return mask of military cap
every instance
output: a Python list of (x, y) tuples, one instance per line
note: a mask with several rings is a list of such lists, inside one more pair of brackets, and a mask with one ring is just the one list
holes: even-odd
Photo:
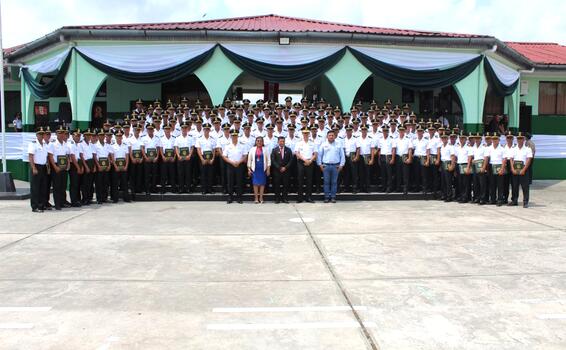
[(301, 129), (301, 132), (304, 133), (309, 133), (310, 131), (308, 127), (305, 127)]
[(211, 129), (211, 125), (208, 123), (204, 123), (202, 127), (204, 129)]

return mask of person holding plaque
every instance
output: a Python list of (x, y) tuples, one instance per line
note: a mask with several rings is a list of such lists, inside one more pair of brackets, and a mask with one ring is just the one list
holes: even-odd
[(402, 191), (404, 195), (408, 194), (411, 164), (413, 160), (413, 144), (411, 139), (406, 134), (406, 129), (404, 125), (399, 125), (398, 130), (399, 134), (398, 138), (395, 142), (396, 146), (397, 161), (395, 174), (396, 182), (396, 191), (398, 192)]
[(395, 166), (395, 162), (396, 150), (395, 141), (389, 134), (389, 129), (386, 124), (382, 128), (383, 137), (378, 141), (378, 152), (377, 156), (380, 162), (380, 167), (382, 183), (382, 190), (387, 193), (391, 193), (393, 189), (392, 167)]
[(147, 196), (151, 192), (156, 193), (158, 163), (158, 148), (161, 146), (160, 139), (154, 135), (154, 126), (151, 124), (147, 124), (146, 129), (147, 135), (142, 138), (142, 145), (141, 149), (144, 167), (144, 171), (145, 191)]
[(525, 144), (525, 135), (520, 131), (517, 136), (517, 144), (511, 157), (511, 165), (513, 177), (512, 180), (512, 197), (510, 205), (514, 206), (518, 206), (519, 186), (521, 186), (523, 197), (523, 207), (528, 209), (529, 195), (529, 173), (533, 158), (533, 150)]
[(113, 150), (113, 156), (111, 159), (113, 170), (112, 175), (111, 196), (113, 203), (117, 203), (119, 199), (119, 189), (122, 189), (124, 202), (130, 202), (128, 191), (129, 188), (128, 183), (128, 176), (129, 156), (130, 150), (128, 145), (123, 141), (124, 135), (122, 130), (118, 130), (115, 136), (115, 142), (112, 146)]
[(474, 150), (468, 143), (468, 136), (461, 130), (459, 137), (460, 142), (456, 147), (456, 156), (458, 165), (456, 169), (457, 179), (458, 198), (457, 199), (459, 203), (466, 203), (470, 201), (470, 186), (472, 170), (472, 162), (474, 154)]
[(485, 199), (487, 195), (486, 177), (484, 161), (485, 155), (487, 151), (482, 142), (482, 135), (479, 133), (475, 133), (472, 138), (474, 143), (472, 147), (473, 155), (473, 159), (472, 163), (473, 167), (473, 185), (472, 183), (473, 191), (473, 203), (483, 205), (487, 203)]
[(441, 195), (440, 200), (444, 200), (446, 202), (451, 202), (453, 199), (453, 174), (456, 164), (456, 159), (454, 146), (448, 142), (449, 135), (446, 133), (441, 134), (441, 145), (439, 148), (439, 157), (441, 164)]
[[(495, 204), (498, 206), (502, 206), (504, 199), (504, 177), (507, 170), (504, 163), (505, 153), (504, 148), (499, 144), (500, 140), (500, 135), (496, 131), (491, 138), (491, 143), (486, 161), (489, 161), (492, 170), (490, 176), (490, 196), (491, 200), (490, 204)], [(495, 198), (497, 202), (493, 202)]]
[(57, 137), (55, 141), (49, 144), (48, 153), (48, 157), (51, 170), (53, 173), (53, 192), (54, 206), (56, 210), (61, 210), (66, 200), (66, 184), (69, 167), (69, 149), (67, 144), (64, 140), (66, 131), (61, 125), (56, 131), (56, 135)]
[(128, 169), (128, 175), (129, 179), (128, 182), (131, 189), (132, 199), (135, 200), (136, 193), (142, 192), (143, 186), (143, 166), (142, 145), (143, 147), (142, 139), (140, 136), (141, 129), (142, 129), (140, 125), (136, 125), (133, 129), (133, 135), (127, 139), (130, 146), (129, 160)]
[(79, 129), (78, 129), (73, 132), (72, 139), (69, 143), (68, 141), (70, 158), (69, 181), (70, 179), (69, 188), (71, 202), (71, 206), (76, 207), (81, 207), (81, 179), (83, 175), (84, 169), (82, 165), (81, 158), (81, 147), (80, 143), (81, 133)]
[(94, 155), (94, 159), (97, 169), (95, 177), (95, 187), (97, 203), (102, 204), (107, 202), (108, 194), (110, 164), (113, 150), (111, 145), (105, 142), (105, 131), (101, 129), (98, 134), (98, 142), (96, 145), (96, 152)]
[(208, 194), (213, 193), (212, 185), (213, 175), (212, 173), (215, 156), (214, 151), (216, 147), (216, 142), (210, 135), (211, 124), (205, 123), (203, 126), (203, 134), (196, 142), (197, 153), (200, 160), (200, 166), (201, 186), (202, 194)]
[(193, 137), (189, 135), (189, 130), (190, 126), (188, 122), (184, 122), (181, 126), (181, 135), (175, 138), (175, 151), (177, 159), (177, 183), (180, 193), (187, 193), (191, 192), (191, 181), (192, 177), (191, 166), (191, 160), (194, 148), (194, 141)]
[(176, 177), (175, 158), (176, 160), (175, 146), (175, 138), (171, 134), (173, 126), (167, 123), (164, 127), (164, 136), (160, 138), (161, 147), (159, 147), (159, 151), (162, 162), (160, 169), (160, 190), (162, 194), (166, 192), (166, 185), (170, 186), (173, 193), (178, 193), (175, 175)]

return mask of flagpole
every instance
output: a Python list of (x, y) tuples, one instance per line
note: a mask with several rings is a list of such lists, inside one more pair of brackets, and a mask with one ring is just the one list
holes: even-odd
[(0, 2), (0, 59), (2, 71), (2, 75), (0, 81), (0, 106), (1, 110), (0, 112), (1, 116), (2, 134), (2, 161), (3, 173), (7, 173), (6, 154), (6, 126), (5, 109), (4, 86), (4, 61), (2, 43), (2, 27), (1, 22), (2, 24), (1, 13), (1, 0)]
[(1, 0), (0, 1), (0, 63), (2, 68), (0, 78), (0, 105), (2, 145), (2, 172), (0, 176), (0, 192), (9, 193), (15, 193), (16, 191), (13, 180), (11, 174), (7, 170), (6, 143), (6, 124), (5, 107), (4, 84), (4, 58), (2, 44), (2, 31), (1, 8)]

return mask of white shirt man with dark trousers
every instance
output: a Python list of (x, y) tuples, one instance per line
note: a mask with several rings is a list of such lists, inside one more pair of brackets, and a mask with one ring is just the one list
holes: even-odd
[[(436, 199), (440, 194), (440, 184), (441, 180), (440, 169), (440, 158), (438, 153), (441, 143), (440, 139), (436, 135), (437, 129), (432, 125), (428, 127), (429, 139), (427, 147), (427, 165), (431, 187), (431, 191)], [(438, 131), (443, 133), (444, 129)]]
[(419, 125), (416, 129), (416, 137), (413, 141), (414, 153), (413, 160), (413, 164), (412, 168), (415, 175), (416, 189), (420, 191), (426, 195), (430, 190), (430, 180), (428, 176), (429, 174), (425, 165), (427, 158), (427, 148), (428, 140), (424, 136), (424, 129)]
[(43, 128), (41, 126), (36, 132), (36, 139), (28, 144), (28, 155), (31, 173), (30, 189), (31, 193), (30, 201), (32, 212), (40, 213), (44, 211), (46, 206), (45, 198), (47, 197), (46, 192), (48, 191), (47, 184), (47, 171), (48, 151), (43, 142), (44, 132)]
[(158, 164), (159, 155), (158, 150), (160, 146), (160, 139), (154, 135), (154, 126), (151, 124), (147, 124), (146, 129), (147, 135), (142, 138), (142, 154), (144, 169), (144, 174), (145, 190), (146, 196), (156, 192)]
[(486, 157), (486, 161), (488, 161), (491, 166), (490, 183), (490, 204), (495, 204), (499, 206), (503, 205), (504, 199), (504, 176), (508, 169), (506, 169), (506, 162), (504, 162), (506, 154), (504, 148), (499, 144), (500, 140), (500, 135), (496, 132), (491, 138), (492, 144), (489, 148), (488, 156)]
[(230, 131), (231, 142), (224, 147), (221, 155), (226, 165), (227, 189), (229, 197), (227, 201), (228, 205), (234, 201), (234, 193), (236, 196), (236, 200), (239, 204), (243, 204), (242, 199), (244, 179), (244, 170), (248, 152), (247, 148), (238, 141), (239, 133), (236, 129)]
[(84, 206), (90, 205), (93, 199), (94, 181), (95, 181), (96, 167), (94, 160), (94, 155), (96, 152), (96, 147), (94, 142), (96, 142), (96, 137), (90, 129), (83, 132), (83, 140), (80, 144), (80, 157), (83, 169), (83, 174), (81, 180), (81, 196), (82, 200), (81, 204)]
[(441, 164), (441, 195), (440, 200), (444, 200), (446, 202), (450, 202), (454, 199), (453, 190), (453, 180), (454, 178), (453, 173), (455, 169), (456, 165), (456, 156), (454, 146), (448, 142), (449, 136), (446, 132), (441, 135), (441, 145), (439, 149), (439, 156)]
[(393, 168), (395, 165), (396, 152), (395, 141), (389, 134), (389, 129), (385, 124), (382, 129), (383, 137), (379, 139), (377, 146), (378, 148), (378, 154), (377, 154), (380, 164), (380, 168), (382, 183), (382, 191), (390, 194), (393, 190)]
[(336, 134), (336, 130), (332, 129), (327, 131), (327, 141), (321, 144), (317, 158), (317, 162), (323, 174), (324, 184), (325, 204), (330, 202), (335, 203), (338, 184), (338, 175), (345, 163), (345, 157), (342, 145), (335, 140)]
[(173, 128), (171, 124), (166, 124), (164, 127), (164, 135), (160, 140), (161, 146), (159, 149), (161, 159), (160, 174), (160, 190), (162, 194), (166, 192), (167, 184), (173, 193), (178, 193), (178, 188), (176, 182), (176, 175), (175, 173), (176, 169), (175, 138), (172, 134)]
[(345, 127), (346, 132), (346, 136), (343, 143), (346, 160), (344, 171), (342, 173), (342, 181), (338, 181), (343, 183), (344, 190), (349, 191), (355, 194), (358, 192), (358, 163), (360, 159), (358, 140), (354, 135), (353, 125), (351, 124)]
[(413, 159), (413, 146), (412, 141), (406, 134), (406, 128), (403, 124), (398, 127), (399, 135), (395, 142), (396, 146), (396, 169), (395, 173), (396, 187), (396, 192), (401, 192), (405, 195), (408, 194), (411, 166)]
[(177, 184), (179, 189), (179, 193), (189, 193), (191, 190), (192, 171), (191, 164), (191, 159), (194, 153), (194, 139), (190, 136), (189, 131), (190, 127), (188, 122), (183, 122), (181, 125), (181, 134), (175, 138), (174, 146), (177, 159)]
[(211, 126), (207, 123), (202, 126), (204, 131), (202, 136), (197, 139), (196, 143), (197, 153), (200, 160), (201, 168), (200, 167), (201, 189), (203, 195), (213, 193), (212, 183), (213, 179), (213, 166), (215, 158), (216, 141), (210, 135)]
[(361, 134), (358, 139), (359, 151), (359, 155), (360, 159), (358, 163), (358, 173), (360, 186), (359, 190), (369, 194), (370, 180), (370, 170), (374, 163), (375, 152), (376, 142), (369, 134), (367, 125), (360, 126)]
[(72, 134), (72, 140), (68, 141), (69, 153), (69, 160), (70, 164), (69, 173), (69, 190), (71, 206), (74, 207), (81, 207), (81, 182), (84, 171), (81, 160), (81, 141), (80, 143), (81, 136), (81, 132), (77, 128)]
[(521, 186), (523, 197), (523, 207), (528, 209), (529, 197), (529, 173), (533, 158), (533, 150), (525, 144), (525, 136), (521, 131), (517, 135), (517, 145), (513, 148), (514, 150), (511, 156), (511, 167), (513, 176), (512, 181), (512, 197), (509, 205), (514, 206), (518, 206), (519, 186)]
[(130, 197), (128, 193), (129, 189), (128, 182), (128, 172), (130, 148), (124, 141), (124, 134), (122, 130), (118, 130), (114, 137), (116, 142), (112, 145), (113, 151), (113, 156), (111, 162), (113, 168), (111, 186), (111, 196), (113, 203), (117, 203), (119, 199), (119, 189), (122, 189), (123, 197), (124, 202), (130, 202)]
[(66, 130), (61, 126), (56, 130), (57, 139), (50, 144), (48, 151), (48, 157), (51, 170), (54, 174), (53, 181), (53, 194), (55, 210), (61, 210), (66, 201), (66, 191), (67, 177), (69, 166), (69, 149), (67, 144), (65, 141), (65, 135)]
[(302, 140), (295, 144), (295, 153), (297, 160), (297, 190), (298, 196), (297, 203), (301, 203), (304, 200), (309, 203), (315, 203), (312, 199), (313, 183), (313, 173), (316, 166), (317, 152), (316, 146), (314, 142), (310, 140), (310, 131), (307, 126), (301, 130), (302, 136)]
[(457, 160), (456, 176), (457, 180), (456, 193), (457, 199), (459, 203), (468, 203), (471, 199), (471, 187), (470, 187), (473, 169), (472, 168), (472, 163), (474, 155), (474, 151), (468, 141), (468, 137), (462, 130), (459, 135), (459, 144), (455, 147), (455, 151)]

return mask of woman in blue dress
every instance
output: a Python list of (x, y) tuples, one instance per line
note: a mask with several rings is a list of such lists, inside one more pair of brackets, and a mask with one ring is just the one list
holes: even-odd
[(263, 137), (257, 137), (255, 141), (255, 146), (251, 148), (248, 154), (248, 169), (249, 175), (252, 179), (254, 194), (254, 199), (255, 203), (264, 203), (263, 196), (268, 175), (269, 177), (270, 161), (270, 154), (268, 154), (268, 149), (264, 146)]

